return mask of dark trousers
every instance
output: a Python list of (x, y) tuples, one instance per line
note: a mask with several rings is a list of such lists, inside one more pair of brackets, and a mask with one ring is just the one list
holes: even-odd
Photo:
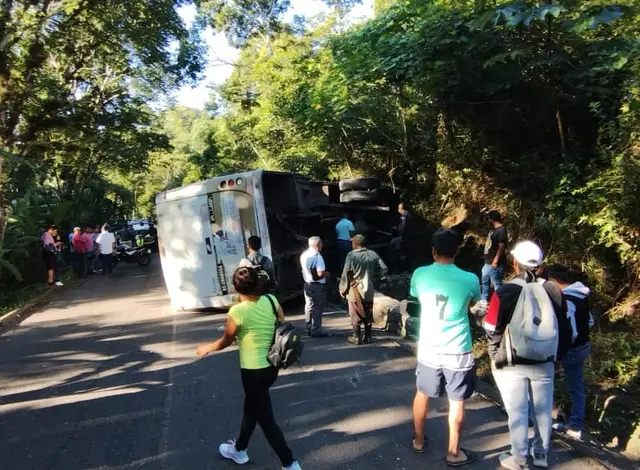
[(352, 250), (352, 246), (351, 241), (347, 240), (337, 240), (337, 244), (339, 260), (339, 274), (341, 275), (344, 268), (345, 263), (348, 253)]
[(364, 312), (360, 311), (356, 302), (349, 302), (348, 304), (351, 323), (354, 328), (361, 324), (367, 326), (373, 324), (373, 302), (367, 302), (363, 301), (362, 305)]
[(86, 272), (86, 253), (73, 252), (71, 256), (73, 270), (76, 276), (81, 278), (85, 276)]
[(112, 254), (100, 254), (100, 261), (102, 265), (102, 271), (103, 275), (107, 274), (111, 275), (113, 270), (113, 265)]
[(240, 434), (236, 442), (236, 447), (238, 451), (246, 450), (250, 439), (256, 425), (259, 424), (265, 437), (280, 459), (283, 467), (288, 467), (294, 463), (293, 455), (286, 442), (283, 434), (275, 420), (273, 412), (269, 389), (276, 381), (279, 372), (273, 366), (263, 369), (241, 369), (241, 377), (245, 395), (243, 416)]

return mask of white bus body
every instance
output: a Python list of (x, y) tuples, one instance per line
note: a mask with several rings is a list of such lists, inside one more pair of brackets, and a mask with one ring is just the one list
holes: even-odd
[(271, 257), (268, 228), (264, 210), (262, 187), (262, 170), (215, 178), (159, 194), (156, 199), (159, 238), (163, 273), (173, 308), (183, 310), (226, 308), (232, 305), (236, 298), (232, 283), (233, 270), (246, 255), (246, 239), (254, 234), (262, 238), (264, 255)]
[[(247, 256), (246, 246), (249, 236), (258, 235), (262, 241), (262, 253), (273, 260), (278, 284), (277, 294), (281, 300), (300, 294), (302, 289), (299, 261), (300, 254), (307, 246), (308, 236), (319, 235), (325, 241), (323, 254), (331, 270), (332, 260), (337, 260), (334, 226), (345, 209), (368, 221), (369, 225), (390, 228), (389, 207), (365, 207), (340, 205), (337, 184), (314, 182), (302, 175), (257, 170), (213, 178), (199, 183), (161, 193), (156, 197), (158, 238), (162, 267), (172, 306), (179, 310), (193, 310), (230, 307), (238, 299), (232, 284), (232, 275), (242, 259)], [(380, 246), (385, 246), (385, 240), (380, 239)]]

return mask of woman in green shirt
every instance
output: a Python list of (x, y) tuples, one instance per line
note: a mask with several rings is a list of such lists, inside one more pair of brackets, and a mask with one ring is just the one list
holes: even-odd
[(295, 461), (273, 414), (269, 389), (276, 381), (279, 371), (269, 363), (267, 357), (274, 337), (275, 325), (274, 310), (275, 306), (280, 321), (284, 321), (284, 313), (274, 296), (259, 296), (259, 281), (257, 273), (253, 268), (241, 267), (234, 272), (233, 283), (236, 291), (240, 297), (240, 303), (232, 307), (228, 314), (224, 334), (215, 342), (203, 345), (197, 348), (197, 356), (204, 357), (213, 352), (220, 351), (231, 345), (236, 338), (239, 347), (241, 370), (241, 378), (245, 395), (243, 415), (240, 434), (237, 440), (221, 444), (219, 450), (222, 456), (239, 464), (248, 463), (247, 446), (257, 423), (260, 425), (267, 440), (280, 458), (283, 470), (301, 470), (300, 465)]

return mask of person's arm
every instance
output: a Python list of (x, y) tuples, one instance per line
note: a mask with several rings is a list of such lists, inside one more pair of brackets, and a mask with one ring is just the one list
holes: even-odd
[(570, 348), (573, 342), (572, 338), (573, 334), (572, 326), (568, 314), (568, 303), (564, 297), (560, 292), (560, 304), (554, 302), (554, 309), (558, 323), (559, 335), (557, 356), (556, 357), (556, 361), (560, 361), (566, 354)]
[(356, 232), (356, 230), (354, 225), (350, 220), (349, 225), (349, 230), (350, 238), (354, 238), (352, 237), (355, 236)]
[[(469, 311), (480, 301), (481, 297), (481, 292), (479, 280), (477, 278), (474, 274), (474, 284), (472, 290), (472, 295), (469, 304)], [(481, 310), (483, 311), (479, 311), (472, 313), (479, 317), (483, 317), (487, 313), (486, 309)]]
[(410, 281), (409, 298), (412, 299), (418, 299), (418, 294), (417, 287), (415, 282), (416, 272), (414, 272), (412, 276)]
[(281, 322), (284, 322), (285, 320), (285, 315), (282, 307), (278, 302), (277, 307), (278, 320)]
[(377, 263), (378, 261), (379, 273), (381, 279), (387, 278), (386, 277), (388, 273), (388, 268), (380, 256), (378, 256)]
[(199, 346), (196, 350), (197, 355), (201, 358), (205, 357), (211, 353), (223, 350), (232, 344), (238, 333), (238, 326), (231, 316), (227, 316), (225, 329), (222, 336), (217, 341)]
[(270, 278), (272, 282), (276, 283), (276, 275), (274, 265), (272, 261), (269, 257), (264, 256), (263, 267), (266, 272)]
[(578, 335), (576, 319), (575, 320), (576, 307), (574, 303), (568, 300), (567, 301), (567, 316), (570, 322), (571, 327), (572, 331), (572, 339), (571, 344), (573, 344), (577, 338)]
[(498, 248), (498, 249), (492, 263), (492, 267), (494, 268), (498, 268), (499, 266), (499, 261), (504, 253), (506, 248), (506, 244), (504, 243), (499, 243)]
[(326, 268), (324, 260), (322, 256), (321, 255), (317, 255), (316, 269), (318, 274), (321, 278), (329, 279), (330, 277), (330, 273), (326, 271)]
[(513, 309), (521, 290), (506, 284), (501, 288), (500, 292), (494, 292), (490, 300), (489, 305), (483, 326), (487, 335), (489, 345), (489, 353), (492, 363), (498, 368), (504, 367), (507, 363), (506, 351), (501, 345), (507, 325), (508, 325)]

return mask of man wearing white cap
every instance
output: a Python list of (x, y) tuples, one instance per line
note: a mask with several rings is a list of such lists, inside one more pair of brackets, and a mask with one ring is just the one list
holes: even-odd
[[(572, 332), (567, 313), (567, 305), (561, 290), (552, 282), (536, 283), (535, 269), (542, 263), (543, 253), (539, 246), (529, 240), (517, 244), (511, 253), (516, 278), (505, 285), (492, 296), (484, 325), (489, 339), (489, 350), (494, 378), (499, 389), (507, 412), (511, 444), (511, 451), (500, 455), (500, 466), (512, 470), (525, 470), (529, 468), (527, 460), (530, 453), (533, 458), (534, 467), (546, 468), (552, 425), (554, 361), (562, 359), (571, 344)], [(532, 412), (535, 434), (529, 450), (528, 423), (530, 407)]]

